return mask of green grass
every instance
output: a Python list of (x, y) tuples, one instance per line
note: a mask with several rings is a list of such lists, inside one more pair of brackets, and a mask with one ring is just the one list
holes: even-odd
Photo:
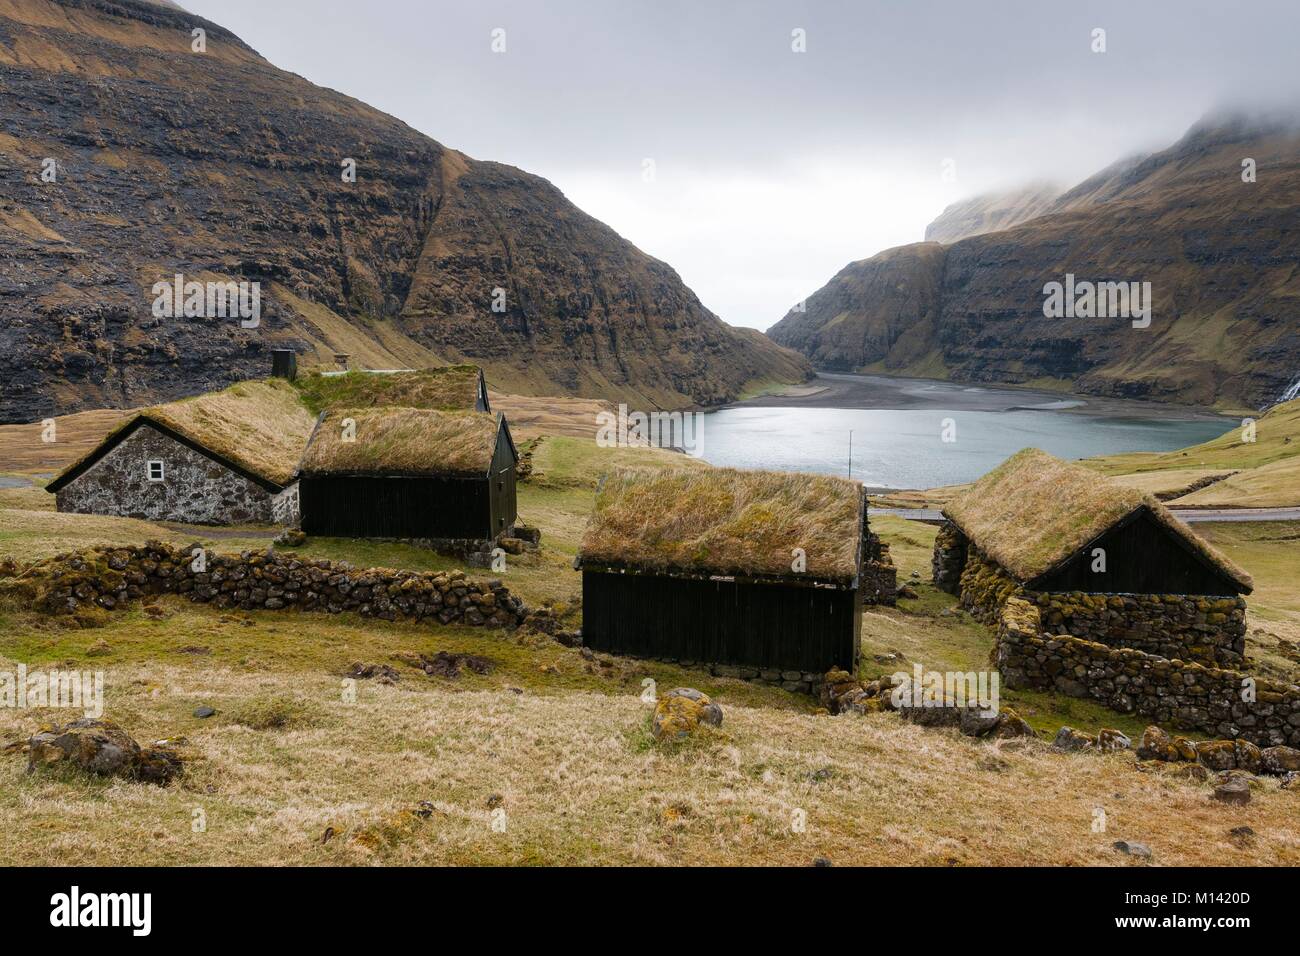
[[(13, 606), (0, 606), (0, 656), (38, 667), (122, 668), (136, 665), (185, 666), (250, 674), (298, 672), (317, 677), (343, 674), (353, 662), (390, 663), (402, 673), (398, 683), (461, 690), (516, 687), (538, 695), (584, 692), (636, 694), (647, 677), (663, 688), (691, 686), (739, 703), (809, 712), (816, 706), (810, 698), (751, 683), (714, 677), (702, 669), (599, 655), (590, 661), (578, 650), (562, 646), (547, 636), (517, 631), (442, 625), (435, 622), (389, 622), (357, 615), (264, 611), (221, 611), (171, 595), (153, 602), (163, 613), (155, 617), (139, 607), (94, 616), (101, 626), (79, 627), (73, 619), (40, 616)], [(404, 653), (431, 654), (441, 651), (487, 657), (493, 664), (490, 673), (481, 676), (465, 668), (457, 679), (430, 677), (401, 660)], [(179, 733), (199, 722), (178, 711)], [(102, 641), (109, 653), (91, 654), (91, 648)]]
[(684, 454), (653, 448), (601, 448), (594, 441), (564, 436), (547, 436), (533, 446), (533, 475), (529, 483), (540, 488), (580, 488), (594, 490), (602, 476), (617, 468), (630, 467), (708, 467), (706, 463)]
[(316, 414), (328, 408), (363, 408), (375, 405), (393, 405), (413, 408), (472, 411), (477, 393), (478, 371), (477, 366), (459, 365), (442, 368), (421, 370), (400, 375), (374, 374), (353, 370), (341, 375), (301, 374), (293, 382), (304, 405)]
[[(810, 699), (751, 684), (713, 679), (704, 671), (623, 659), (604, 669), (546, 638), (425, 623), (390, 623), (357, 617), (277, 612), (220, 612), (169, 598), (159, 619), (139, 609), (85, 617), (91, 628), (0, 607), (0, 653), (35, 665), (71, 661), (117, 665), (156, 662), (188, 666), (339, 674), (353, 661), (389, 662), (396, 653), (445, 651), (489, 656), (496, 664), (491, 675), (465, 674), (454, 683), (458, 689), (515, 686), (539, 693), (632, 692), (646, 676), (672, 686), (683, 684), (763, 706), (811, 710)], [(454, 559), (404, 543), (313, 537), (296, 554), (372, 567), (435, 571), (462, 568), (476, 577), (499, 577), (531, 606), (553, 605), (567, 628), (580, 626), (581, 579), (571, 567), (594, 499), (595, 476), (619, 464), (697, 462), (664, 452), (646, 449), (601, 449), (589, 440), (546, 437), (535, 446), (535, 478), (519, 485), (520, 518), (544, 531), (540, 555), (509, 556), (503, 574), (465, 567)], [(893, 609), (869, 608), (864, 616), (860, 673), (869, 678), (910, 670), (914, 663), (938, 670), (988, 670), (994, 633), (958, 608), (955, 599), (928, 584), (935, 526), (876, 514), (871, 525), (890, 545), (901, 583), (912, 583), (919, 596)], [(1255, 574), (1258, 590), (1250, 600), (1249, 657), (1262, 675), (1295, 678), (1300, 650), (1300, 591), (1293, 583), (1298, 530), (1293, 524), (1199, 524), (1198, 529)], [(266, 548), (274, 528), (166, 528), (125, 519), (51, 515), (52, 497), (36, 489), (0, 489), (0, 508), (18, 507), (0, 531), (0, 557), (23, 557), (69, 550), (93, 540), (123, 543), (156, 535), (182, 544), (196, 539), (220, 551)], [(1004, 690), (1003, 700), (1050, 736), (1065, 722), (1093, 732), (1104, 725), (1139, 734), (1145, 721), (1120, 715), (1088, 702), (1047, 693)], [(112, 648), (109, 657), (90, 657), (86, 651), (101, 638)], [(428, 679), (409, 668), (414, 681)]]
[(1148, 475), (1170, 472), (1170, 486), (1177, 486), (1179, 471), (1214, 469), (1237, 470), (1239, 474), (1169, 503), (1200, 507), (1279, 507), (1300, 505), (1300, 398), (1270, 409), (1255, 421), (1253, 441), (1247, 441), (1245, 428), (1234, 428), (1212, 441), (1165, 453), (1133, 453), (1088, 459), (1084, 464), (1108, 475), (1120, 477), (1130, 474)]

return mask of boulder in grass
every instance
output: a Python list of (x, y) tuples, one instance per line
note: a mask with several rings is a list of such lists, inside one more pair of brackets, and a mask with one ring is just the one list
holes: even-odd
[(1142, 760), (1156, 760), (1170, 762), (1188, 761), (1193, 762), (1198, 761), (1199, 755), (1195, 744), (1183, 736), (1172, 737), (1159, 727), (1152, 725), (1145, 729), (1137, 749), (1137, 759)]
[(911, 695), (903, 695), (899, 703), (898, 712), (903, 720), (922, 726), (933, 727), (960, 727), (963, 709), (952, 698), (944, 697), (936, 701), (932, 701), (928, 704), (914, 702)]
[(960, 710), (959, 717), (959, 730), (964, 735), (974, 737), (981, 737), (989, 735), (999, 726), (1003, 715), (999, 712), (990, 713), (985, 709), (975, 706), (968, 706)]
[(355, 679), (376, 679), (379, 683), (391, 685), (400, 679), (400, 673), (390, 665), (379, 663), (372, 663), (356, 661), (346, 671), (344, 676)]
[(1196, 743), (1195, 747), (1199, 763), (1213, 771), (1242, 770), (1252, 774), (1261, 771), (1262, 755), (1260, 748), (1251, 742), (1241, 739), (1208, 741)]
[(1071, 752), (1077, 752), (1087, 750), (1093, 750), (1097, 748), (1097, 737), (1064, 725), (1058, 732), (1052, 744), (1052, 748), (1060, 751)]
[(498, 540), (498, 546), (508, 554), (515, 555), (520, 555), (524, 554), (526, 542), (519, 538), (505, 537)]
[(533, 545), (539, 545), (541, 538), (541, 530), (535, 527), (519, 524), (515, 524), (512, 530), (511, 536)]
[(1112, 847), (1119, 852), (1125, 855), (1143, 859), (1150, 859), (1152, 855), (1150, 847), (1144, 843), (1133, 841), (1121, 841), (1113, 842)]
[(1171, 741), (1169, 735), (1159, 727), (1153, 725), (1146, 727), (1141, 737), (1135, 754), (1139, 760), (1169, 761), (1176, 758), (1171, 755)]
[(1000, 739), (1028, 738), (1037, 739), (1038, 735), (1034, 728), (1012, 708), (1003, 708), (999, 717), (998, 723), (992, 733), (992, 737)]
[(117, 725), (109, 721), (85, 718), (73, 721), (63, 726), (41, 730), (29, 740), (29, 772), (58, 764), (71, 764), (91, 773), (107, 776), (130, 776), (140, 749), (139, 744)]
[(1217, 740), (1197, 743), (1196, 748), (1199, 762), (1204, 766), (1213, 771), (1224, 771), (1236, 768), (1236, 756), (1232, 740)]
[(169, 748), (156, 746), (141, 748), (133, 776), (140, 781), (165, 786), (173, 779), (180, 776), (183, 771), (183, 763), (179, 754)]
[(1235, 739), (1233, 743), (1237, 769), (1243, 770), (1252, 774), (1258, 774), (1262, 768), (1262, 750), (1255, 743), (1242, 739)]
[(1260, 767), (1262, 772), (1277, 775), (1284, 775), (1290, 773), (1300, 773), (1300, 749), (1293, 748), (1288, 746), (1275, 746), (1262, 749)]
[(1212, 800), (1229, 805), (1244, 806), (1250, 802), (1251, 797), (1249, 780), (1241, 777), (1228, 777), (1215, 785)]
[(863, 685), (852, 675), (837, 667), (834, 667), (825, 674), (820, 686), (819, 694), (821, 703), (832, 713), (842, 713), (852, 709), (853, 705), (861, 698), (865, 696)]
[(655, 740), (682, 740), (696, 733), (701, 725), (720, 726), (723, 719), (722, 709), (707, 696), (696, 690), (688, 688), (678, 688), (669, 692), (658, 700), (652, 722), (652, 732)]
[(274, 546), (289, 548), (299, 548), (306, 544), (307, 539), (307, 535), (299, 529), (288, 528), (284, 530), (273, 540)]
[(1097, 735), (1097, 749), (1105, 751), (1129, 750), (1132, 746), (1132, 741), (1127, 735), (1116, 729), (1110, 728), (1102, 728)]
[(42, 730), (29, 740), (29, 773), (43, 767), (70, 766), (101, 776), (116, 776), (164, 785), (181, 773), (183, 766), (179, 755), (165, 747), (143, 748), (118, 725), (109, 720), (82, 718), (65, 725)]

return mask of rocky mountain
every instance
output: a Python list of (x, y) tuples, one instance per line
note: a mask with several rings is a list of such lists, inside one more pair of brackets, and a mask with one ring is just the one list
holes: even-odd
[(1018, 190), (981, 195), (949, 205), (925, 230), (925, 242), (951, 243), (967, 237), (1010, 228), (1044, 213), (1051, 207), (1061, 192), (1060, 188), (1046, 183), (1037, 183)]
[[(1260, 408), (1276, 400), (1300, 372), (1300, 269), (1296, 262), (1300, 245), (1300, 125), (1295, 119), (1234, 116), (1207, 118), (1165, 151), (1121, 161), (1058, 197), (1042, 214), (1007, 229), (964, 238), (949, 245), (915, 244), (851, 264), (767, 332), (774, 341), (799, 349), (821, 368), (926, 375), (973, 382), (1031, 383), (1089, 393), (1241, 408)], [(1065, 282), (1069, 273), (1078, 281), (1150, 283), (1152, 310), (1149, 327), (1135, 327), (1129, 317), (1045, 317), (1045, 285)], [(1255, 182), (1242, 181), (1246, 159), (1254, 160)]]
[[(367, 105), (278, 69), (224, 28), (159, 0), (0, 0), (0, 421), (27, 421), (88, 407), (137, 405), (205, 391), (269, 370), (269, 348), (295, 346), (307, 365), (345, 351), (365, 366), (385, 368), (469, 361), (484, 365), (494, 388), (537, 394), (572, 394), (623, 400), (641, 407), (678, 407), (726, 402), (759, 382), (804, 380), (808, 362), (762, 336), (729, 327), (704, 307), (677, 274), (568, 202), (554, 185), (518, 169), (465, 157)], [(260, 283), (260, 325), (245, 329), (237, 319), (158, 316), (153, 286), (178, 274), (187, 281)]]

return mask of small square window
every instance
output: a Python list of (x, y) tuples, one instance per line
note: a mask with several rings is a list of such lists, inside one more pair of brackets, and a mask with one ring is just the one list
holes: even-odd
[(164, 462), (160, 460), (149, 460), (147, 463), (147, 476), (149, 481), (154, 482), (160, 482), (164, 480)]

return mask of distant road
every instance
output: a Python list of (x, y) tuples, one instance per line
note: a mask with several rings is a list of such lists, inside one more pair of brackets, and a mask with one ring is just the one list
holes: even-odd
[[(1175, 516), (1188, 523), (1201, 522), (1255, 522), (1300, 521), (1300, 507), (1280, 508), (1200, 509), (1170, 509)], [(941, 512), (936, 509), (888, 509), (872, 508), (870, 513), (878, 515), (890, 515), (923, 522), (937, 523), (943, 520)]]

